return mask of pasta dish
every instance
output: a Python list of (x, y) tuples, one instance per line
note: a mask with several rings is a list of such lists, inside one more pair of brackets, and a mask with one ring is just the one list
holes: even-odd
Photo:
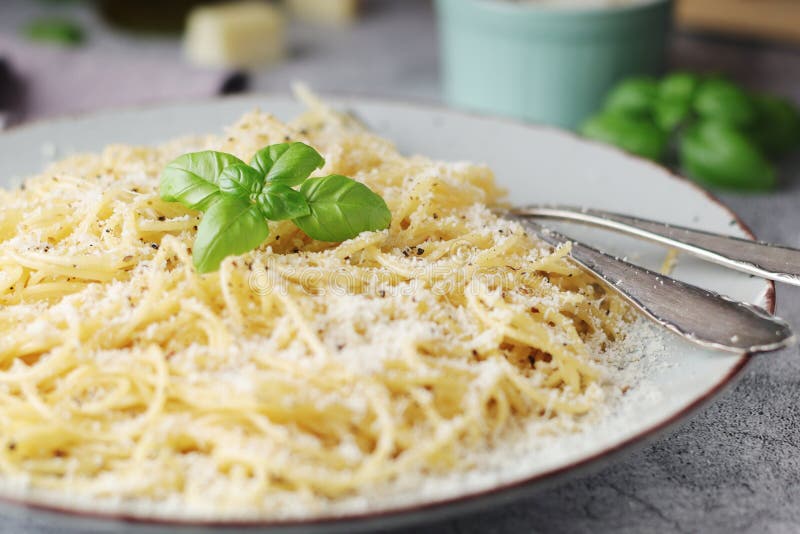
[[(524, 426), (534, 421), (542, 435), (568, 431), (603, 405), (604, 350), (621, 337), (632, 311), (565, 258), (569, 247), (552, 248), (528, 235), (520, 224), (496, 216), (489, 207), (502, 204), (504, 195), (486, 166), (403, 156), (390, 142), (371, 133), (356, 118), (334, 111), (306, 93), (307, 112), (287, 124), (260, 110), (247, 114), (222, 135), (184, 138), (153, 147), (111, 145), (98, 154), (74, 154), (27, 180), (21, 188), (0, 193), (0, 481), (28, 491), (94, 502), (136, 503), (192, 516), (313, 516), (335, 511), (338, 503), (374, 495), (412, 494), (420, 481), (470, 472), (482, 451), (501, 448)], [(340, 173), (366, 184), (384, 198), (392, 214), (391, 227), (339, 243), (315, 242), (288, 221), (271, 223), (268, 239), (253, 252), (226, 258), (216, 272), (201, 275), (192, 267), (191, 249), (200, 214), (158, 197), (158, 176), (169, 161), (185, 151), (213, 148), (248, 158), (264, 145), (291, 140), (307, 142), (325, 156), (324, 173)]]

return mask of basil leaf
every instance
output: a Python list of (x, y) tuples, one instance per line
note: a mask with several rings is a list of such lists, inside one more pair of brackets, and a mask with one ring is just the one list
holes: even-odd
[(291, 219), (308, 215), (312, 212), (303, 194), (283, 184), (274, 182), (268, 184), (266, 189), (257, 197), (257, 203), (264, 217), (271, 220), (276, 221)]
[(243, 198), (253, 198), (260, 193), (263, 187), (263, 179), (261, 174), (249, 165), (242, 163), (237, 163), (224, 168), (219, 177), (219, 188), (221, 192)]
[(167, 165), (161, 176), (160, 194), (162, 199), (169, 202), (179, 202), (191, 209), (202, 211), (208, 208), (219, 192), (219, 177), (225, 167), (236, 164), (244, 164), (241, 160), (230, 154), (213, 151), (202, 151), (182, 155)]
[(340, 175), (331, 175), (326, 177), (309, 179), (304, 182), (299, 191), (305, 195), (311, 211), (309, 215), (293, 219), (296, 225), (302, 229), (308, 236), (316, 240), (336, 242), (350, 239), (365, 231), (375, 231), (387, 228), (391, 221), (391, 214), (384, 200), (362, 183)]
[(268, 182), (279, 182), (291, 187), (303, 183), (313, 171), (323, 166), (325, 162), (321, 155), (313, 148), (301, 142), (295, 142), (271, 145), (260, 150), (254, 155), (250, 164), (264, 176)]
[(82, 43), (85, 37), (83, 29), (77, 24), (69, 19), (50, 17), (35, 19), (24, 28), (24, 34), (29, 40), (37, 42), (46, 42), (64, 46), (74, 46)]
[(198, 272), (205, 273), (216, 270), (227, 256), (243, 254), (256, 248), (269, 236), (269, 227), (256, 205), (240, 197), (221, 195), (219, 199), (210, 206), (201, 219), (193, 247), (193, 263)]

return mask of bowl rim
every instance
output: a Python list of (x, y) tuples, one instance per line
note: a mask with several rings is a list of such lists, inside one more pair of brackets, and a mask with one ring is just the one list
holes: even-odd
[[(519, 2), (508, 0), (458, 0), (459, 3), (465, 1), (471, 3), (473, 8), (481, 9), (489, 13), (500, 15), (519, 16), (520, 14), (529, 15), (555, 16), (569, 18), (579, 18), (609, 15), (622, 15), (655, 9), (663, 5), (672, 4), (675, 0), (630, 0), (623, 4), (605, 6), (597, 5), (586, 6), (574, 5), (558, 5), (557, 3)], [(436, 0), (438, 4), (448, 0)]]

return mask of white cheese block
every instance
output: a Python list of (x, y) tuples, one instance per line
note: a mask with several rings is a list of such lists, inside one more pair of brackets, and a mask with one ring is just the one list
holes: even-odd
[(346, 25), (355, 21), (358, 14), (359, 0), (287, 0), (287, 4), (294, 16), (301, 20), (317, 24), (338, 26)]
[(268, 3), (253, 1), (244, 1), (218, 5), (197, 7), (190, 12), (187, 22), (185, 36), (185, 51), (188, 58), (194, 65), (213, 67), (256, 68), (275, 62), (283, 57), (285, 48), (285, 20), (281, 10)]

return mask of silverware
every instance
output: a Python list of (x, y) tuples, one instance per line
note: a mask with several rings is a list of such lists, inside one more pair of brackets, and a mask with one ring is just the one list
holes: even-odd
[(608, 229), (653, 241), (682, 250), (705, 260), (753, 275), (794, 285), (800, 285), (800, 250), (789, 247), (727, 236), (599, 210), (560, 206), (527, 206), (509, 209), (509, 212), (517, 215), (577, 222)]
[(787, 323), (752, 305), (736, 301), (713, 292), (682, 282), (613, 257), (533, 222), (525, 215), (506, 215), (520, 222), (544, 241), (555, 247), (567, 242), (572, 244), (570, 256), (576, 263), (602, 281), (607, 287), (623, 296), (647, 316), (664, 327), (701, 346), (740, 354), (766, 352), (780, 349), (795, 343), (795, 337)]

